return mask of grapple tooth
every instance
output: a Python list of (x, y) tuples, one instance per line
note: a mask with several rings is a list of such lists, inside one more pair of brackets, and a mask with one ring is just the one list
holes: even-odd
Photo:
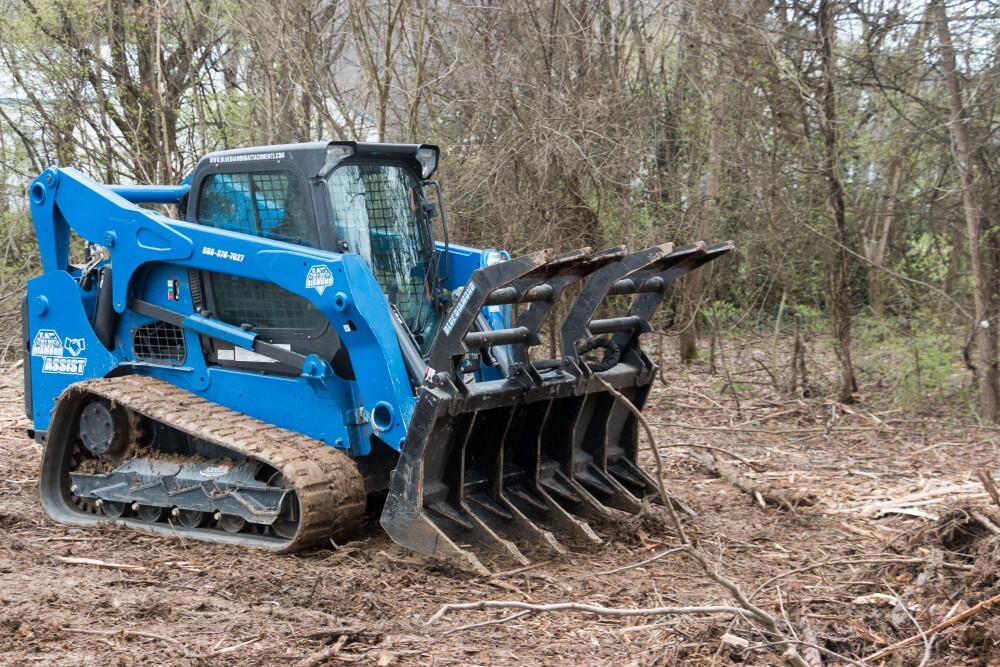
[[(622, 511), (637, 513), (641, 510), (641, 495), (637, 496), (610, 475), (607, 468), (609, 439), (613, 438), (616, 443), (623, 437), (628, 437), (632, 424), (627, 421), (632, 414), (626, 410), (611, 396), (600, 394), (592, 394), (587, 397), (587, 404), (579, 415), (580, 423), (576, 425), (577, 432), (574, 442), (574, 476), (591, 490), (603, 504)], [(622, 392), (629, 392), (624, 387)]]
[(626, 458), (622, 457), (613, 463), (609, 464), (608, 471), (620, 481), (627, 486), (640, 490), (640, 494), (647, 489), (651, 492), (649, 485), (652, 480)]
[(453, 522), (466, 530), (471, 531), (475, 529), (475, 525), (469, 521), (460, 513), (444, 501), (439, 501), (428, 504), (428, 509)]
[[(542, 456), (542, 443), (553, 401), (539, 401), (521, 406), (516, 412), (505, 442), (505, 462), (509, 470), (504, 476), (506, 492), (510, 494), (510, 502), (528, 521), (537, 521), (574, 536), (598, 544), (603, 542), (585, 521), (573, 516), (551, 497), (544, 487), (544, 483), (558, 484), (551, 479), (559, 467), (557, 463)], [(570, 490), (566, 489), (570, 496), (575, 498)]]
[(544, 503), (541, 499), (527, 491), (523, 486), (519, 485), (505, 489), (505, 493), (520, 501), (533, 509), (543, 513), (550, 511), (549, 506)]
[(575, 476), (582, 483), (588, 487), (601, 493), (610, 496), (614, 495), (616, 491), (612, 481), (594, 462), (590, 462), (585, 470), (578, 471)]
[(479, 507), (501, 519), (506, 522), (510, 522), (514, 520), (513, 515), (506, 509), (488, 495), (480, 493), (470, 497), (470, 501)]
[[(568, 486), (562, 483), (559, 477), (563, 477), (559, 473), (553, 472), (552, 476), (541, 479), (541, 484), (546, 490), (565, 501), (577, 505), (581, 503), (581, 498)], [(552, 467), (556, 467), (553, 461)]]

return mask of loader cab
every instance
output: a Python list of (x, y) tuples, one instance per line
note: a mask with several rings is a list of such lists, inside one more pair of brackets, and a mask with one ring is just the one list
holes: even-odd
[[(438, 150), (434, 146), (335, 142), (310, 143), (226, 151), (205, 156), (195, 169), (186, 215), (188, 222), (340, 253), (357, 253), (367, 261), (387, 298), (395, 308), (422, 354), (426, 354), (441, 320), (440, 282), (431, 228), (432, 207), (425, 202), (424, 183), (436, 167)], [(348, 356), (341, 351), (338, 334), (310, 301), (273, 284), (203, 271), (191, 279), (200, 285), (195, 306), (223, 321), (258, 333), (265, 341), (331, 360), (339, 375), (351, 379), (354, 375)], [(292, 374), (300, 371), (213, 338), (203, 342), (209, 360), (224, 367)]]

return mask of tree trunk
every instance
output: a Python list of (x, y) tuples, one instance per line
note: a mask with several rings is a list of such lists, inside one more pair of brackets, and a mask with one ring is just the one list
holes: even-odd
[(838, 389), (838, 400), (842, 402), (852, 402), (857, 386), (851, 355), (851, 317), (848, 281), (849, 254), (845, 199), (843, 187), (839, 174), (839, 130), (836, 117), (835, 64), (833, 54), (834, 25), (830, 0), (820, 0), (817, 21), (820, 34), (823, 77), (820, 93), (822, 109), (820, 126), (825, 145), (825, 156), (820, 170), (828, 187), (827, 200), (834, 226), (835, 247), (830, 268), (831, 320), (835, 346), (840, 367)]
[(982, 241), (982, 216), (975, 189), (975, 176), (972, 166), (972, 150), (968, 133), (968, 117), (963, 103), (961, 84), (946, 11), (940, 0), (932, 0), (930, 8), (939, 38), (942, 66), (947, 83), (950, 106), (950, 124), (956, 166), (959, 172), (964, 215), (972, 275), (975, 315), (972, 354), (969, 361), (973, 367), (977, 388), (979, 414), (982, 419), (995, 422), (998, 416), (998, 390), (997, 339), (992, 325), (993, 307), (990, 289), (990, 275), (989, 262)]
[[(724, 78), (725, 74), (725, 58), (720, 54), (713, 93), (709, 108), (710, 120), (705, 187), (702, 200), (698, 210), (698, 239), (711, 242), (718, 211), (718, 203), (723, 165), (722, 158), (726, 99)], [(679, 349), (680, 359), (684, 364), (698, 359), (697, 336), (697, 317), (709, 278), (706, 274), (710, 264), (686, 276), (682, 282), (679, 316)]]

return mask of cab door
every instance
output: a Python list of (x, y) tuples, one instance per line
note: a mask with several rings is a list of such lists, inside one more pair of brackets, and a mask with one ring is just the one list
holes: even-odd
[[(242, 165), (235, 171), (217, 170), (204, 175), (194, 186), (199, 189), (192, 221), (206, 226), (311, 247), (320, 246), (314, 208), (309, 199), (305, 174), (291, 161), (279, 165), (267, 164), (256, 168)], [(211, 272), (202, 272), (197, 276), (203, 299), (202, 308), (221, 321), (255, 332), (265, 341), (304, 354), (315, 354), (329, 361), (337, 357), (340, 347), (336, 332), (319, 310), (308, 300), (271, 283)], [(208, 361), (223, 367), (283, 374), (297, 374), (302, 371), (225, 342), (206, 337), (203, 341)], [(342, 376), (351, 375), (346, 359), (339, 359), (335, 366)]]

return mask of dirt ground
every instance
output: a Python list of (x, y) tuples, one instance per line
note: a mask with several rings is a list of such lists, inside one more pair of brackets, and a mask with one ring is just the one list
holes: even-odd
[[(618, 608), (730, 604), (727, 592), (708, 581), (692, 559), (678, 552), (641, 567), (608, 573), (650, 558), (678, 544), (659, 507), (646, 519), (631, 518), (600, 530), (606, 543), (561, 557), (530, 551), (533, 565), (482, 578), (396, 546), (374, 524), (347, 545), (291, 556), (278, 556), (112, 529), (83, 531), (56, 526), (41, 510), (35, 485), (41, 448), (25, 437), (21, 369), (14, 366), (0, 376), (0, 665), (292, 665), (339, 642), (340, 652), (325, 665), (699, 665), (782, 664), (780, 653), (757, 627), (728, 615), (599, 617), (572, 612), (530, 614), (499, 624), (463, 627), (505, 617), (506, 611), (455, 611), (428, 625), (428, 621), (444, 603), (505, 600), (545, 603), (576, 601)], [(755, 603), (778, 618), (814, 665), (854, 664), (892, 643), (925, 632), (925, 638), (870, 665), (1000, 665), (1000, 612), (986, 608), (937, 632), (933, 626), (1000, 594), (1000, 513), (975, 471), (999, 467), (1000, 429), (959, 424), (944, 417), (908, 415), (888, 405), (843, 406), (820, 399), (799, 399), (775, 390), (751, 354), (732, 355), (730, 376), (710, 373), (707, 363), (684, 369), (668, 362), (663, 370), (671, 386), (658, 385), (647, 409), (663, 454), (666, 486), (697, 513), (683, 519), (690, 534), (724, 574), (738, 582)], [(730, 463), (741, 478), (788, 497), (813, 496), (815, 504), (783, 509), (739, 490), (694, 457), (709, 452)], [(64, 562), (65, 557), (93, 559), (124, 568)], [(653, 470), (649, 453), (642, 454), (646, 469)]]

